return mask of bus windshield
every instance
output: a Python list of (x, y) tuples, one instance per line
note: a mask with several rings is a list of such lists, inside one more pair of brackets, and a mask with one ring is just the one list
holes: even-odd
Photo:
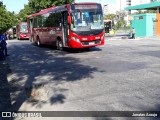
[(20, 30), (20, 32), (24, 33), (28, 33), (27, 25), (21, 25)]
[(82, 6), (83, 9), (80, 8), (82, 7), (77, 7), (77, 10), (76, 8), (72, 9), (71, 16), (72, 14), (72, 17), (71, 30), (76, 31), (87, 31), (104, 29), (103, 17), (102, 10), (103, 9), (98, 9), (98, 6), (97, 9), (93, 9), (94, 5), (93, 7), (93, 4), (91, 9), (88, 8), (91, 6), (87, 6), (86, 9), (84, 9), (85, 7)]

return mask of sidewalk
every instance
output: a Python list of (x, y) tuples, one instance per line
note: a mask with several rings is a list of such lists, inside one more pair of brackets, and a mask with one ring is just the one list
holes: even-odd
[(123, 34), (117, 34), (108, 36), (104, 36), (108, 39), (114, 40), (118, 40), (128, 39), (135, 40), (160, 40), (160, 36), (156, 36), (142, 37), (135, 37), (135, 39), (131, 39), (129, 34), (125, 33), (121, 33)]
[(105, 34), (105, 37), (111, 39), (129, 39), (130, 37), (128, 33), (118, 33), (120, 34), (115, 34), (111, 35)]

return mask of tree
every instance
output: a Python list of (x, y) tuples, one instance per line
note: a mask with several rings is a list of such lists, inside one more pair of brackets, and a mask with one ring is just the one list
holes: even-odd
[(11, 27), (15, 25), (16, 25), (17, 21), (15, 15), (15, 13), (14, 12), (10, 12), (6, 10), (5, 5), (3, 5), (3, 2), (0, 2), (0, 14), (1, 12), (0, 17), (0, 32), (4, 32)]
[[(24, 5), (24, 9), (20, 10), (19, 15), (18, 13), (17, 18), (19, 22), (22, 21), (26, 21), (27, 16), (31, 14), (39, 12), (40, 10), (54, 6), (62, 5), (65, 4), (65, 0), (29, 0), (28, 4), (26, 5)], [(68, 0), (69, 3), (71, 3), (75, 0)]]
[(112, 20), (116, 18), (118, 16), (115, 14), (107, 14), (109, 15), (105, 15), (104, 18), (105, 20), (109, 19)]
[(24, 9), (20, 10), (19, 14), (17, 16), (18, 22), (23, 22), (28, 21), (26, 20), (28, 15), (32, 13), (31, 9), (29, 5), (24, 5)]
[(133, 14), (139, 14), (152, 13), (157, 13), (157, 11), (155, 10), (149, 10), (141, 11), (143, 10), (139, 10)]
[(127, 17), (127, 12), (125, 11), (117, 11), (116, 14), (119, 18), (120, 19), (125, 17), (126, 15)]
[(124, 18), (127, 14), (127, 12), (125, 11), (117, 11), (116, 14), (117, 16), (115, 20), (116, 22), (115, 27), (118, 29), (122, 27), (126, 26), (126, 20), (125, 22)]
[(122, 27), (124, 27), (124, 26), (126, 23), (124, 19), (122, 17), (115, 25), (116, 28), (118, 29)]
[[(29, 0), (29, 4), (28, 4), (31, 9), (32, 13), (35, 13), (40, 11), (40, 10), (54, 6), (63, 5), (65, 4), (65, 0)], [(75, 0), (68, 0), (69, 3), (71, 3)]]
[(0, 1), (0, 8), (5, 8), (5, 4), (4, 6), (2, 1)]

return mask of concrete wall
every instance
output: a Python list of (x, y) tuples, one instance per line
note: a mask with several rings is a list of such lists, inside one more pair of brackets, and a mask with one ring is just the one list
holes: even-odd
[(155, 34), (156, 30), (156, 25), (154, 21), (153, 23), (153, 19), (156, 19), (156, 14), (154, 13), (147, 13), (146, 16), (146, 24), (147, 22), (146, 27), (146, 36), (153, 36), (157, 34)]
[(154, 19), (156, 18), (156, 14), (154, 13), (149, 13), (145, 14), (140, 14), (134, 15), (134, 20), (131, 21), (131, 30), (133, 26), (134, 27), (136, 31), (136, 37), (142, 37), (149, 36), (153, 36), (155, 31), (156, 31), (156, 25), (154, 26), (153, 18)]
[[(137, 14), (139, 15), (134, 15), (134, 20), (132, 20), (131, 26), (131, 30), (133, 26), (134, 27), (136, 31), (136, 37), (141, 37), (146, 36), (146, 18), (145, 14)], [(144, 19), (140, 19), (141, 15), (143, 18)]]

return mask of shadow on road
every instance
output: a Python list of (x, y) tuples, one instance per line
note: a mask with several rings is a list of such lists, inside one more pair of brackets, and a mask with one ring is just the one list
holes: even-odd
[[(12, 104), (11, 99), (10, 93), (11, 93), (10, 85), (7, 78), (7, 75), (11, 73), (9, 72), (11, 72), (8, 64), (4, 61), (0, 61), (0, 112), (9, 111), (12, 105), (10, 104)], [(0, 114), (0, 120), (2, 119), (5, 120), (13, 120), (13, 118), (1, 118), (1, 112)]]
[[(86, 65), (81, 64), (81, 61), (77, 58), (71, 57), (75, 55), (70, 56), (65, 52), (61, 52), (54, 50), (46, 48), (39, 48), (35, 46), (30, 46), (32, 45), (24, 43), (20, 45), (14, 44), (8, 48), (10, 53), (9, 59), (7, 61), (10, 65), (6, 64), (6, 65), (0, 68), (4, 70), (0, 76), (3, 80), (1, 80), (0, 87), (0, 110), (8, 110), (19, 111), (23, 103), (27, 103), (33, 106), (40, 108), (44, 106), (44, 105), (48, 103), (51, 105), (59, 104), (63, 104), (67, 98), (66, 92), (69, 91), (69, 88), (66, 88), (62, 85), (68, 83), (73, 83), (82, 80), (86, 78), (93, 78), (92, 74), (98, 71), (97, 68)], [(145, 109), (145, 110), (160, 111), (160, 105), (159, 104), (151, 108)], [(110, 120), (110, 118), (95, 118), (95, 120)], [(11, 72), (10, 69), (12, 70), (12, 74), (7, 74)], [(144, 110), (144, 108), (140, 108), (140, 110)], [(48, 90), (52, 90), (51, 92)]]
[[(84, 53), (88, 52), (101, 51), (103, 50), (97, 47), (85, 48), (82, 49), (80, 48), (73, 49), (72, 47), (72, 49), (68, 48), (64, 48), (64, 50), (62, 51), (56, 50), (58, 49), (54, 46), (44, 45), (40, 47), (44, 48), (48, 48), (52, 50), (54, 50), (54, 52), (64, 54), (68, 54), (77, 53), (81, 53), (86, 52)], [(36, 46), (36, 45), (35, 44), (35, 46)]]
[[(11, 55), (8, 60), (9, 63), (13, 73), (9, 77), (9, 83), (5, 83), (11, 85), (9, 86), (11, 90), (12, 91), (8, 91), (8, 88), (5, 88), (8, 94), (6, 99), (9, 98), (9, 103), (11, 104), (11, 108), (10, 110), (14, 111), (18, 111), (24, 102), (26, 102), (36, 107), (41, 107), (47, 103), (49, 101), (51, 105), (56, 104), (63, 104), (67, 98), (66, 94), (64, 93), (70, 89), (62, 88), (64, 87), (59, 87), (57, 86), (68, 82), (75, 82), (81, 80), (85, 78), (93, 78), (92, 73), (96, 72), (98, 70), (95, 68), (90, 66), (84, 65), (83, 66), (79, 60), (79, 59), (68, 56), (66, 55), (69, 53), (63, 52), (56, 52), (56, 50), (54, 50), (47, 48), (40, 48), (25, 43), (20, 45), (14, 44), (8, 48)], [(50, 86), (53, 90), (53, 94), (52, 92), (48, 92), (49, 88)], [(50, 96), (48, 99), (48, 93), (50, 93), (51, 98)], [(7, 79), (7, 75), (6, 78), (4, 79)], [(11, 94), (11, 99), (10, 97)]]
[(54, 96), (50, 98), (51, 104), (52, 104), (55, 103), (53, 104), (58, 103), (64, 103), (64, 100), (67, 98), (63, 95), (59, 94), (58, 95), (54, 95)]

